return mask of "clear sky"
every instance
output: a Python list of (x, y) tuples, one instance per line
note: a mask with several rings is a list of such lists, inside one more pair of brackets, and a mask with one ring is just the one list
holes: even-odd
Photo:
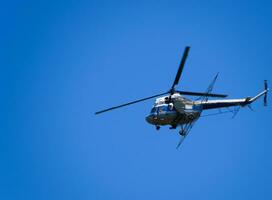
[(57, 0), (49, 1), (25, 0), (25, 1), (3, 1), (0, 9), (1, 31), (0, 44), (1, 62), (0, 85), (1, 90), (0, 163), (0, 199), (6, 200), (91, 199), (100, 200), (109, 199), (157, 199), (272, 199), (272, 165), (271, 104), (264, 109), (261, 99), (253, 105), (255, 113), (244, 107), (233, 120), (230, 114), (204, 118), (198, 121), (178, 152), (175, 148), (179, 139), (178, 130), (170, 130), (165, 126), (158, 132), (154, 127), (146, 123), (144, 119), (153, 104), (152, 100), (100, 115), (95, 117), (94, 112), (101, 109), (168, 90), (173, 81), (185, 46), (190, 45), (191, 49), (178, 88), (183, 90), (204, 91), (215, 74), (220, 73), (214, 92), (225, 93), (231, 98), (252, 96), (263, 90), (263, 80), (267, 78), (272, 86), (272, 38), (272, 4), (267, 1), (82, 1)]

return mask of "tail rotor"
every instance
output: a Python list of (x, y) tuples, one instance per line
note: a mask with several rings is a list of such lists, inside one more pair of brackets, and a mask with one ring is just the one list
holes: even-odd
[(269, 89), (268, 88), (267, 80), (264, 80), (264, 86), (266, 93), (264, 95), (264, 106), (267, 106), (267, 93)]

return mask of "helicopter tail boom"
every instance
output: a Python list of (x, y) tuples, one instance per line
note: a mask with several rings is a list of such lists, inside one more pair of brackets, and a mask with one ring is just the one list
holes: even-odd
[(243, 107), (248, 105), (252, 103), (258, 99), (262, 96), (264, 96), (264, 105), (268, 104), (267, 103), (267, 94), (269, 90), (268, 86), (267, 85), (267, 81), (264, 82), (265, 88), (265, 89), (254, 97), (250, 97), (239, 99), (231, 99), (221, 100), (223, 99), (215, 100), (209, 100), (205, 102), (197, 101), (195, 101), (195, 104), (202, 105), (203, 110), (221, 108), (226, 107), (237, 106), (241, 106)]

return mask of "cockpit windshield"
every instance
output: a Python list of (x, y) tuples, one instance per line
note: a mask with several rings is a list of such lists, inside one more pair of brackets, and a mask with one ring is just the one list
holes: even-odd
[(157, 109), (157, 107), (154, 107), (152, 108), (150, 113), (155, 113)]
[(157, 113), (165, 112), (174, 111), (175, 109), (173, 105), (174, 104), (169, 103), (171, 104), (166, 104), (158, 106), (152, 108), (150, 113), (152, 114), (155, 113), (159, 112)]

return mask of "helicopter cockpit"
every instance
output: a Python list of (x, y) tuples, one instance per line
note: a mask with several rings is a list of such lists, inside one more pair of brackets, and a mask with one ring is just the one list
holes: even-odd
[(166, 113), (171, 111), (175, 111), (176, 110), (174, 106), (173, 107), (173, 103), (168, 103), (170, 104), (162, 104), (155, 106), (151, 109), (150, 114)]

